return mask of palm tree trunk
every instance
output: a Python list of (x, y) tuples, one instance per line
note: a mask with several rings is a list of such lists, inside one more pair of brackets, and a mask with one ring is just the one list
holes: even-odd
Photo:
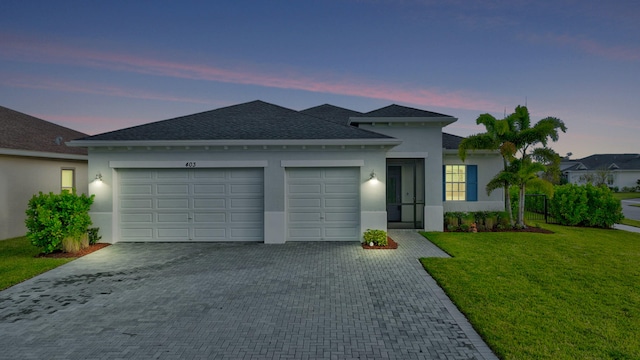
[(521, 184), (523, 185), (520, 185), (519, 194), (518, 215), (518, 227), (523, 228), (525, 228), (524, 218), (525, 200), (525, 184)]
[(510, 195), (509, 189), (509, 185), (505, 184), (504, 190), (506, 195), (505, 196), (505, 209), (508, 213), (509, 219), (509, 223), (512, 228), (514, 227), (514, 221)]

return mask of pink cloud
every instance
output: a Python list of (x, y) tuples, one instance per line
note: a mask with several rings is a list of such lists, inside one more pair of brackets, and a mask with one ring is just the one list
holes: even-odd
[(146, 91), (144, 90), (130, 89), (113, 86), (109, 86), (98, 84), (90, 84), (42, 77), (20, 76), (4, 76), (0, 75), (0, 78), (4, 84), (14, 87), (36, 89), (101, 95), (152, 100), (210, 104), (211, 101), (203, 99), (179, 97)]
[(633, 62), (640, 61), (640, 47), (632, 47), (617, 45), (604, 45), (593, 40), (567, 35), (548, 34), (545, 36), (536, 36), (538, 35), (529, 36), (529, 40), (535, 42), (545, 42), (564, 46), (568, 46), (576, 48), (586, 53), (605, 58), (621, 61), (631, 61)]
[[(110, 70), (184, 79), (202, 80), (288, 89), (362, 97), (427, 106), (484, 111), (501, 107), (493, 101), (486, 99), (481, 94), (462, 92), (447, 92), (439, 89), (408, 87), (356, 78), (352, 79), (331, 80), (319, 73), (315, 76), (303, 75), (289, 69), (268, 72), (249, 69), (230, 69), (204, 64), (174, 62), (149, 57), (120, 53), (91, 50), (58, 43), (44, 42), (32, 39), (0, 34), (0, 39), (3, 43), (2, 57), (32, 62), (67, 64)], [(123, 89), (103, 89), (86, 89), (87, 92), (98, 91), (118, 93), (127, 96), (127, 91)]]

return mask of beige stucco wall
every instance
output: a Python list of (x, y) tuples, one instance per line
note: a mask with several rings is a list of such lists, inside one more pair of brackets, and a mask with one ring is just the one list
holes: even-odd
[(9, 155), (0, 155), (0, 240), (26, 235), (27, 230), (24, 224), (27, 205), (32, 196), (41, 191), (45, 193), (52, 192), (57, 193), (61, 192), (61, 168), (67, 168), (75, 169), (76, 180), (76, 189), (78, 193), (88, 193), (87, 162), (80, 160), (60, 160), (56, 159)]

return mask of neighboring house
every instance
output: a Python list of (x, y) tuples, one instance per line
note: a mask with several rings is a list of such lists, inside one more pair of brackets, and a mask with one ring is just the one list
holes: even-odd
[(45, 193), (51, 192), (58, 193), (65, 189), (75, 188), (80, 193), (88, 193), (87, 168), (87, 149), (66, 147), (65, 142), (87, 136), (86, 134), (73, 130), (0, 106), (0, 240), (25, 235), (27, 231), (24, 221), (26, 208), (31, 197), (41, 191)]
[(443, 231), (443, 212), (451, 210), (503, 210), (503, 195), (499, 190), (488, 197), (483, 190), (486, 182), (500, 170), (502, 163), (499, 154), (488, 152), (472, 153), (464, 164), (457, 157), (457, 145), (462, 138), (442, 133), (442, 128), (458, 120), (450, 116), (394, 105), (366, 113), (361, 113), (329, 105), (298, 111), (259, 101), (254, 101), (205, 112), (133, 127), (71, 141), (69, 146), (89, 148), (89, 176), (102, 178), (89, 184), (89, 189), (96, 197), (91, 213), (94, 224), (100, 227), (104, 241), (263, 241), (267, 243), (282, 243), (286, 241), (359, 241), (365, 229), (386, 229), (392, 226), (439, 231)]
[(567, 183), (580, 184), (590, 183), (595, 184), (603, 183), (612, 188), (616, 188), (621, 191), (624, 188), (632, 188), (638, 186), (637, 182), (640, 178), (640, 154), (597, 154), (576, 160), (566, 160), (561, 163), (561, 171)]

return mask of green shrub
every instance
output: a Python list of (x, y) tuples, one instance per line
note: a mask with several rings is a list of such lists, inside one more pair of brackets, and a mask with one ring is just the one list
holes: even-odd
[(388, 244), (387, 235), (386, 231), (383, 230), (367, 229), (363, 236), (365, 244), (369, 244), (372, 243), (377, 246), (387, 246)]
[[(87, 229), (91, 222), (88, 212), (95, 196), (88, 197), (84, 194), (79, 196), (74, 192), (65, 191), (60, 194), (45, 194), (41, 192), (30, 199), (26, 212), (25, 224), (28, 230), (27, 237), (34, 246), (41, 248), (44, 253), (49, 253), (62, 248), (62, 243), (65, 238), (71, 239), (81, 245), (87, 234)], [(67, 246), (76, 247), (71, 244)]]
[(98, 234), (99, 232), (99, 228), (95, 227), (97, 228), (89, 228), (87, 231), (88, 237), (88, 241), (89, 245), (93, 245), (97, 243), (103, 237)]
[(551, 200), (549, 206), (550, 214), (555, 218), (563, 225), (609, 228), (615, 223), (620, 221), (624, 218), (620, 200), (614, 198), (611, 190), (604, 185), (596, 187), (590, 184), (584, 185), (567, 184), (556, 187), (555, 194)]

